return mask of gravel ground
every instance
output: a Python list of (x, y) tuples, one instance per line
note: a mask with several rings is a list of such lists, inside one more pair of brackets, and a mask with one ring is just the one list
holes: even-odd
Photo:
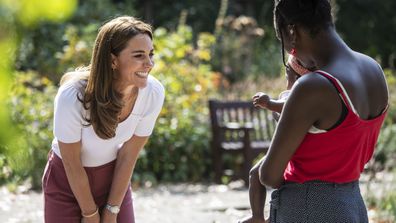
[[(152, 188), (144, 188), (136, 190), (133, 194), (136, 223), (152, 223), (156, 222), (167, 223), (184, 223), (188, 222), (201, 223), (224, 223), (235, 222), (250, 213), (249, 208), (248, 193), (247, 189), (242, 186), (242, 182), (234, 182), (229, 185), (178, 184), (176, 185), (162, 185)], [(19, 188), (20, 192), (14, 193), (10, 193), (4, 186), (0, 190), (0, 223), (43, 223), (43, 203), (42, 194), (30, 191), (24, 193), (25, 188)]]
[[(227, 185), (182, 184), (161, 185), (151, 188), (141, 188), (133, 192), (136, 223), (184, 223), (188, 222), (195, 223), (236, 223), (238, 219), (250, 214), (247, 188), (243, 187), (242, 181), (237, 181)], [(43, 203), (42, 194), (36, 192), (28, 191), (26, 187), (20, 186), (16, 193), (11, 193), (4, 187), (0, 187), (0, 223), (43, 223)], [(369, 190), (371, 195), (383, 197), (390, 191), (395, 191), (396, 187), (394, 175), (382, 175), (380, 174), (378, 178), (383, 180), (375, 180), (367, 184), (368, 176), (362, 176), (361, 181), (361, 189), (364, 196)], [(369, 210), (370, 222), (381, 222), (374, 220), (377, 213), (373, 210)], [(268, 203), (269, 193), (267, 193), (267, 205)]]

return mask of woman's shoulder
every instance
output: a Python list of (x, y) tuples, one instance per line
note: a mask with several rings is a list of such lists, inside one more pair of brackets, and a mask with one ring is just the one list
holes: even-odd
[(71, 73), (66, 73), (62, 78), (60, 82), (60, 86), (59, 88), (55, 99), (57, 103), (60, 103), (70, 105), (77, 105), (81, 104), (80, 98), (81, 100), (83, 97), (84, 89), (86, 85), (86, 81), (81, 74), (73, 72), (69, 72)]
[(151, 75), (149, 75), (148, 79), (148, 83), (145, 89), (146, 93), (150, 95), (151, 94), (153, 94), (160, 97), (164, 97), (165, 93), (165, 91), (164, 87), (160, 82), (160, 81), (153, 76)]
[(84, 85), (88, 79), (89, 75), (89, 71), (74, 71), (72, 72), (68, 72), (63, 75), (60, 80), (60, 86), (67, 85), (67, 86), (72, 85), (76, 87), (81, 87), (81, 85)]
[(382, 69), (380, 65), (376, 60), (369, 56), (358, 52), (355, 52), (354, 55), (356, 59), (358, 67), (363, 71), (369, 71), (369, 73), (374, 73), (381, 74), (383, 73)]
[(140, 108), (144, 108), (144, 112), (143, 110), (142, 113), (149, 114), (151, 113), (159, 110), (163, 103), (165, 98), (165, 90), (162, 84), (154, 77), (150, 75), (148, 78), (148, 82), (146, 87), (140, 90), (139, 89), (139, 94), (143, 94), (138, 96), (139, 106)]
[(163, 86), (158, 79), (151, 75), (148, 78), (148, 82), (151, 87), (152, 88), (154, 89), (152, 90), (163, 92), (165, 91)]
[(319, 72), (312, 72), (307, 74), (306, 74), (299, 78), (296, 82), (292, 89), (292, 92), (300, 92), (304, 95), (313, 95), (317, 97), (322, 95), (320, 94), (326, 91), (324, 90), (332, 90), (333, 86), (329, 80), (329, 79), (324, 76)]
[(66, 89), (73, 88), (79, 90), (85, 87), (88, 79), (89, 73), (88, 71), (75, 71), (71, 72), (68, 72), (64, 74), (61, 78), (59, 83), (60, 87), (60, 89)]

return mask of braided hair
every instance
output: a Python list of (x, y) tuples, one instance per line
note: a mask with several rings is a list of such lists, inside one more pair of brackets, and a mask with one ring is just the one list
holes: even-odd
[(277, 37), (281, 41), (282, 47), (282, 56), (284, 65), (287, 66), (285, 62), (284, 44), (283, 39), (282, 30), (285, 30), (286, 25), (298, 25), (304, 28), (309, 31), (311, 37), (314, 38), (322, 29), (326, 29), (330, 27), (334, 27), (333, 19), (331, 13), (331, 6), (329, 0), (275, 0), (274, 15), (274, 25)]

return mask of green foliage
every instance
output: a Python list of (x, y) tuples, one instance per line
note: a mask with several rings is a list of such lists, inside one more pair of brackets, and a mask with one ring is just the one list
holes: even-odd
[(24, 28), (18, 30), (22, 38), (18, 51), (16, 61), (16, 66), (18, 70), (35, 70), (41, 75), (47, 77), (56, 83), (65, 72), (76, 67), (89, 64), (90, 56), (92, 50), (92, 46), (98, 30), (102, 23), (118, 15), (135, 13), (130, 2), (126, 3), (114, 4), (109, 0), (98, 1), (92, 0), (86, 0), (81, 2), (74, 15), (67, 21), (63, 23), (41, 22), (40, 26), (36, 26), (29, 29)]
[(11, 171), (9, 166), (7, 162), (6, 156), (4, 154), (0, 154), (0, 185), (6, 182), (9, 178), (11, 174)]
[(202, 177), (208, 175), (210, 162), (209, 137), (209, 130), (207, 100), (215, 91), (212, 83), (213, 73), (207, 64), (210, 59), (210, 48), (214, 41), (214, 37), (206, 33), (200, 34), (197, 43), (197, 48), (193, 47), (191, 28), (182, 26), (175, 32), (169, 32), (164, 29), (160, 28), (155, 31), (155, 46), (156, 52), (155, 59), (156, 65), (152, 73), (159, 79), (166, 89), (166, 97), (163, 109), (157, 122), (154, 133), (139, 160), (134, 174), (134, 178), (143, 182), (156, 180), (167, 181), (202, 181)]
[(217, 43), (213, 48), (214, 57), (211, 63), (213, 64), (214, 69), (222, 73), (230, 83), (235, 83), (243, 80), (250, 76), (259, 76), (264, 74), (269, 76), (273, 76), (279, 73), (280, 63), (280, 50), (272, 31), (268, 32), (269, 38), (264, 38), (264, 30), (260, 28), (254, 18), (243, 16), (238, 17), (228, 16), (223, 19), (219, 19), (217, 22), (218, 29), (216, 34), (217, 39)]
[(375, 165), (377, 165), (377, 167), (389, 169), (394, 168), (396, 164), (396, 136), (395, 138), (396, 132), (396, 108), (392, 105), (396, 104), (396, 72), (389, 69), (385, 69), (384, 71), (388, 84), (390, 97), (389, 100), (389, 105), (387, 117), (384, 124), (380, 134), (374, 156), (375, 161)]
[(180, 23), (179, 17), (183, 12), (187, 13), (186, 18), (186, 23), (193, 28), (196, 33), (207, 32), (212, 32), (214, 28), (216, 18), (220, 4), (220, 0), (200, 0), (202, 1), (190, 0), (177, 1), (171, 0), (153, 1), (135, 0), (133, 5), (137, 10), (137, 16), (146, 20), (156, 27), (164, 27), (171, 30), (175, 30)]
[[(77, 2), (76, 0), (64, 1), (50, 0), (48, 1), (32, 0), (10, 1), (4, 0), (0, 0), (0, 31), (0, 64), (0, 160), (0, 183), (6, 182), (11, 175), (18, 176), (34, 174), (41, 170), (35, 164), (40, 164), (40, 160), (36, 160), (36, 151), (32, 150), (25, 152), (25, 148), (31, 148), (28, 139), (23, 139), (23, 136), (27, 138), (29, 135), (19, 135), (18, 129), (22, 129), (28, 132), (33, 128), (38, 126), (33, 125), (26, 127), (21, 125), (17, 126), (11, 124), (10, 119), (10, 112), (8, 108), (7, 102), (15, 103), (19, 103), (16, 98), (9, 98), (10, 87), (12, 74), (14, 73), (15, 52), (21, 38), (21, 33), (17, 31), (34, 25), (41, 21), (49, 20), (58, 22), (65, 19), (73, 12)], [(37, 124), (32, 122), (32, 117), (28, 117), (29, 113), (33, 116), (35, 115), (31, 113), (37, 112), (36, 107), (40, 104), (30, 104), (33, 106), (25, 108), (21, 104), (19, 108), (23, 107), (24, 114), (18, 114), (22, 120), (26, 119), (26, 123)], [(18, 159), (24, 155), (30, 153), (29, 159)], [(30, 164), (35, 167), (26, 170), (22, 168)], [(45, 133), (36, 132), (37, 136)], [(32, 100), (32, 102), (40, 102), (39, 99), (35, 99), (39, 101)], [(46, 108), (42, 113), (49, 110)], [(11, 111), (12, 115), (16, 115)], [(36, 185), (38, 183), (32, 182)]]
[(395, 167), (396, 163), (395, 157), (396, 151), (396, 137), (395, 139), (396, 131), (396, 124), (389, 121), (389, 117), (383, 127), (380, 134), (377, 145), (374, 155), (375, 162), (377, 166), (377, 167), (389, 169)]
[[(6, 5), (4, 1), (0, 0), (0, 22), (0, 31), (1, 29), (0, 38), (0, 103), (0, 160), (2, 155), (1, 155), (4, 148), (3, 144), (11, 140), (14, 134), (12, 130), (8, 111), (6, 106), (7, 94), (9, 91), (11, 80), (12, 67), (13, 59), (11, 55), (14, 53), (16, 46), (15, 34), (15, 30), (13, 25), (14, 21), (14, 14), (10, 11), (8, 6)], [(4, 166), (4, 162), (0, 162), (0, 182), (3, 175), (1, 170)]]
[(389, 107), (388, 116), (390, 120), (394, 123), (396, 123), (396, 107), (393, 105), (396, 105), (396, 70), (389, 69), (385, 69), (384, 71), (386, 79), (388, 84), (389, 96)]
[(68, 44), (63, 47), (63, 51), (56, 54), (57, 61), (59, 65), (57, 68), (58, 72), (59, 73), (72, 70), (76, 67), (80, 67), (85, 66), (90, 63), (90, 59), (94, 41), (100, 24), (98, 23), (93, 23), (88, 25), (79, 27), (74, 25), (68, 25), (65, 30), (64, 37)]
[(16, 73), (15, 80), (12, 89), (10, 98), (10, 109), (13, 123), (19, 134), (14, 140), (7, 144), (4, 154), (7, 158), (8, 167), (12, 170), (12, 176), (18, 179), (23, 180), (30, 177), (33, 189), (40, 188), (43, 169), (47, 158), (47, 154), (51, 146), (52, 134), (53, 100), (56, 93), (56, 88), (47, 78), (41, 77), (36, 73), (30, 72), (28, 73)]
[[(394, 190), (396, 171), (377, 174), (381, 176), (367, 181), (365, 187), (365, 192), (363, 195), (369, 211), (370, 220), (374, 222), (388, 223), (395, 222), (396, 218), (396, 192)], [(381, 175), (385, 173), (387, 175)]]
[[(349, 0), (335, 0), (338, 6), (337, 21), (336, 26), (342, 35), (344, 39), (351, 48), (358, 51), (363, 52), (373, 57), (380, 57), (382, 66), (387, 67), (396, 66), (396, 43), (394, 39), (396, 35), (396, 17), (394, 11), (396, 7), (396, 1), (390, 0), (381, 1), (379, 2), (375, 0), (357, 0), (353, 1)], [(393, 61), (389, 61), (393, 58)]]
[(381, 209), (382, 210), (383, 210), (390, 214), (390, 216), (393, 216), (393, 220), (396, 220), (396, 193), (394, 192), (392, 192), (386, 196), (382, 202)]
[(35, 0), (20, 0), (18, 1), (3, 1), (4, 3), (10, 10), (14, 11), (14, 15), (15, 15), (19, 22), (26, 26), (36, 25), (38, 22), (42, 21), (51, 20), (49, 21), (59, 22), (63, 21), (71, 15), (74, 11), (77, 5), (77, 0), (70, 0), (66, 1), (52, 0), (45, 1)]

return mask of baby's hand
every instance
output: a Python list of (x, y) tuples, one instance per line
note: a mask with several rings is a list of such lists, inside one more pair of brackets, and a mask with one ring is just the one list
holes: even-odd
[(252, 97), (253, 101), (253, 105), (256, 107), (267, 108), (270, 101), (270, 97), (266, 94), (262, 92), (259, 92), (257, 93)]

